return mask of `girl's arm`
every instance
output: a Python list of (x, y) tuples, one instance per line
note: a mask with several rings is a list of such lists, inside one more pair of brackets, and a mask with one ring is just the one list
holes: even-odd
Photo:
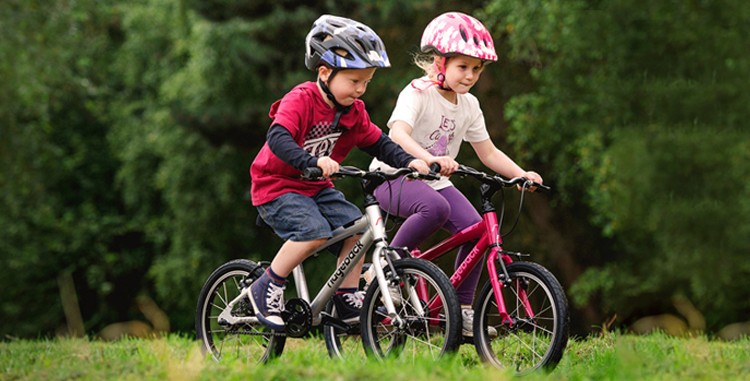
[(490, 138), (483, 141), (470, 143), (482, 163), (497, 173), (509, 178), (518, 177), (524, 177), (528, 179), (541, 184), (543, 182), (542, 178), (538, 173), (531, 171), (525, 171), (503, 152), (496, 148)]
[(408, 153), (385, 134), (382, 134), (376, 143), (370, 146), (362, 147), (362, 150), (395, 168), (408, 167), (412, 168), (423, 174), (428, 174), (430, 170), (429, 166), (423, 160), (417, 159)]

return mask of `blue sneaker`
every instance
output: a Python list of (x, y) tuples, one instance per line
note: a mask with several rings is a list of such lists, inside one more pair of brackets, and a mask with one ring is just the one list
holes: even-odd
[(262, 324), (267, 327), (274, 330), (281, 331), (285, 330), (285, 323), (281, 316), (281, 312), (284, 311), (284, 295), (285, 285), (273, 282), (268, 274), (264, 273), (257, 281), (250, 286), (249, 298), (255, 312), (255, 315)]
[(338, 317), (338, 318), (348, 324), (355, 324), (359, 322), (361, 308), (363, 303), (364, 295), (364, 291), (357, 291), (352, 293), (336, 294), (333, 298), (334, 303)]

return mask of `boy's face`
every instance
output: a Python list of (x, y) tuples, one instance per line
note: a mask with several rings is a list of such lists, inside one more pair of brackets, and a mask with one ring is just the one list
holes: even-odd
[[(337, 74), (327, 84), (331, 92), (342, 106), (348, 106), (352, 104), (365, 93), (367, 86), (372, 79), (374, 75), (376, 68), (369, 68), (365, 69), (349, 69), (339, 70)], [(322, 66), (318, 69), (320, 78), (323, 82), (327, 82), (333, 70)], [(328, 98), (324, 96), (324, 99), (329, 102)]]
[(448, 59), (446, 63), (445, 74), (445, 84), (456, 93), (460, 94), (467, 93), (477, 82), (483, 70), (483, 62), (479, 59), (472, 57), (462, 55), (458, 55)]

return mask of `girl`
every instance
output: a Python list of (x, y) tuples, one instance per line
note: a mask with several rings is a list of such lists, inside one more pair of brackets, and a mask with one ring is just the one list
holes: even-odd
[[(462, 140), (469, 142), (483, 164), (505, 177), (523, 177), (542, 184), (542, 177), (535, 172), (524, 170), (493, 144), (487, 131), (478, 99), (468, 92), (477, 82), (486, 65), (497, 59), (492, 37), (483, 24), (471, 16), (457, 12), (448, 12), (431, 21), (424, 31), (421, 41), (421, 49), (424, 54), (415, 58), (415, 63), (424, 70), (425, 76), (413, 81), (403, 89), (387, 125), (390, 129), (389, 137), (413, 156), (426, 162), (440, 164), (442, 179), (432, 182), (394, 180), (380, 186), (375, 194), (383, 209), (406, 220), (391, 241), (392, 246), (413, 249), (437, 230), (442, 228), (453, 234), (482, 220), (477, 211), (461, 192), (454, 187), (447, 177), (457, 169), (459, 164), (455, 161)], [(478, 265), (457, 290), (462, 307), (463, 331), (464, 336), (472, 336), (473, 315), (472, 304), (481, 269)], [(470, 252), (471, 245), (467, 244), (460, 249), (455, 262), (457, 268)], [(369, 167), (390, 170), (389, 166), (375, 158)], [(391, 189), (401, 189), (400, 197), (392, 194)]]

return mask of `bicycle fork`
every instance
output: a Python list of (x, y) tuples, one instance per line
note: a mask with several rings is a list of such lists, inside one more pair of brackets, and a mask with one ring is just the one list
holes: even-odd
[[(508, 323), (511, 328), (515, 323), (512, 318), (508, 313), (502, 293), (502, 288), (511, 285), (512, 281), (507, 271), (506, 265), (512, 263), (512, 261), (509, 256), (505, 255), (500, 256), (499, 253), (502, 250), (497, 246), (492, 248), (487, 259), (487, 264), (488, 270), (491, 276), (489, 277), (493, 290), (494, 298), (497, 305), (502, 324)], [(517, 295), (528, 318), (534, 318), (535, 314), (532, 308), (525, 288), (521, 286), (519, 279), (515, 281), (520, 283), (516, 289)], [(498, 274), (497, 270), (496, 263), (500, 264), (502, 272), (500, 275), (492, 275), (493, 274)]]
[[(371, 265), (375, 270), (375, 277), (377, 284), (381, 291), (381, 296), (383, 304), (390, 319), (390, 323), (399, 328), (404, 328), (407, 324), (398, 314), (392, 298), (389, 291), (389, 283), (385, 276), (381, 260), (383, 257), (391, 268), (392, 274), (397, 281), (398, 276), (392, 263), (393, 258), (388, 255), (385, 229), (383, 220), (378, 203), (368, 203), (365, 208), (365, 212), (370, 222), (370, 226), (374, 235), (375, 248), (373, 251)], [(410, 282), (404, 280), (404, 287), (409, 299), (416, 313), (420, 316), (424, 316), (425, 313), (416, 290)]]

